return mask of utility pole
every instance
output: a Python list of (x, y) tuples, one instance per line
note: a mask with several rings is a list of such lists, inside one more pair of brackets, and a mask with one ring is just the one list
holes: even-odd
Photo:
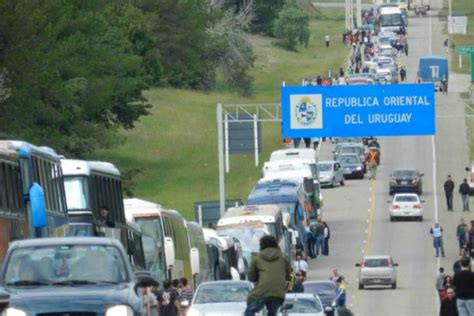
[(219, 167), (218, 165), (219, 173), (219, 197), (220, 213), (222, 217), (225, 211), (225, 166), (224, 155), (223, 122), (223, 112), (222, 105), (220, 102), (217, 106), (217, 110), (216, 112), (217, 116), (216, 118), (217, 122), (218, 146), (218, 157)]
[(357, 20), (357, 27), (360, 28), (362, 27), (362, 19), (361, 4), (361, 0), (356, 0), (356, 4)]

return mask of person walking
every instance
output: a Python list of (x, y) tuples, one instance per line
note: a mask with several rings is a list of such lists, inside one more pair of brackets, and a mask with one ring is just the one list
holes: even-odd
[(471, 261), (469, 257), (466, 257), (461, 260), (461, 271), (455, 274), (453, 278), (453, 284), (455, 289), (455, 293), (457, 298), (457, 309), (460, 316), (470, 316), (474, 315), (474, 274), (471, 270)]
[(435, 223), (434, 228), (433, 226), (430, 230), (430, 234), (432, 235), (433, 239), (433, 245), (436, 251), (436, 257), (439, 257), (439, 253), (441, 249), (441, 254), (443, 258), (445, 255), (443, 244), (443, 236), (442, 238), (443, 232), (443, 228), (438, 224), (440, 223)]
[(469, 200), (470, 188), (466, 178), (465, 177), (459, 188), (459, 193), (460, 193), (462, 198), (463, 212), (468, 211), (469, 211)]
[(325, 237), (324, 248), (323, 255), (328, 256), (329, 254), (329, 247), (330, 231), (329, 227), (325, 221), (323, 221), (324, 229), (324, 239)]
[(442, 267), (440, 267), (437, 275), (436, 280), (435, 286), (441, 298), (441, 294), (445, 289), (444, 284), (444, 280), (446, 276), (444, 272), (444, 268)]
[(448, 175), (446, 180), (443, 185), (446, 198), (447, 208), (448, 211), (453, 211), (453, 194), (455, 186), (455, 185), (451, 178), (451, 175)]
[(333, 301), (333, 305), (335, 305), (337, 309), (337, 307), (345, 307), (346, 303), (346, 288), (344, 282), (343, 277), (339, 277), (336, 281), (336, 296)]
[(157, 296), (158, 302), (158, 308), (160, 316), (178, 316), (181, 311), (179, 300), (179, 296), (176, 292), (172, 287), (172, 281), (166, 279), (163, 284), (163, 290), (159, 291)]
[(183, 305), (181, 313), (182, 316), (186, 316), (187, 311), (192, 300), (194, 295), (192, 287), (189, 284), (187, 278), (183, 277), (178, 281), (180, 281), (180, 285), (181, 291), (179, 297), (179, 301), (182, 302), (188, 301), (188, 306), (184, 307)]
[(459, 244), (459, 254), (461, 254), (461, 250), (463, 246), (463, 244), (461, 240), (462, 237), (461, 237), (464, 233), (467, 226), (464, 221), (464, 218), (461, 218), (460, 220), (460, 224), (457, 225), (456, 234)]
[(450, 287), (446, 289), (446, 297), (442, 299), (440, 306), (440, 311), (439, 315), (442, 316), (458, 316), (457, 304), (457, 300), (455, 296), (455, 292), (453, 288), (451, 287)]
[(275, 316), (279, 308), (283, 303), (286, 294), (288, 281), (290, 281), (290, 274), (291, 270), (289, 262), (281, 251), (275, 238), (269, 234), (260, 238), (260, 252), (253, 257), (248, 274), (248, 280), (256, 284), (247, 296), (247, 306), (243, 316), (253, 316), (266, 307), (268, 316)]
[(325, 46), (328, 47), (330, 46), (330, 38), (328, 34), (327, 33), (324, 37), (325, 42)]
[(366, 157), (365, 161), (367, 164), (370, 175), (369, 180), (376, 180), (376, 178), (377, 168), (380, 163), (380, 155), (378, 149), (374, 147), (371, 147)]

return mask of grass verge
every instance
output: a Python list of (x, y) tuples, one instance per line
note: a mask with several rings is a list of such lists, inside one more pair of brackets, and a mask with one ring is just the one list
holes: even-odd
[[(216, 103), (279, 103), (279, 88), (283, 80), (289, 85), (297, 85), (303, 77), (322, 75), (329, 69), (335, 72), (344, 65), (349, 51), (342, 43), (340, 34), (344, 31), (344, 11), (340, 9), (319, 9), (312, 12), (310, 45), (306, 48), (300, 48), (296, 51), (288, 51), (275, 46), (272, 39), (258, 36), (253, 37), (257, 59), (253, 70), (255, 95), (251, 98), (243, 98), (228, 92), (217, 92), (206, 94), (201, 92), (161, 88), (147, 91), (146, 96), (152, 104), (151, 115), (142, 118), (131, 131), (120, 131), (126, 140), (121, 146), (111, 149), (98, 151), (95, 156), (117, 164), (121, 169), (142, 168), (144, 172), (136, 178), (137, 184), (133, 194), (137, 197), (157, 202), (169, 208), (177, 209), (188, 219), (194, 219), (193, 205), (196, 200), (218, 200), (218, 175), (217, 152)], [(230, 173), (226, 175), (226, 197), (246, 199), (249, 192), (261, 175), (261, 166), (255, 168), (254, 157), (250, 156), (232, 156), (230, 160)], [(280, 123), (267, 123), (262, 126), (263, 138), (263, 150), (260, 160), (261, 164), (267, 159), (272, 151), (281, 147)], [(330, 48), (324, 48), (324, 36), (327, 32), (331, 38)]]

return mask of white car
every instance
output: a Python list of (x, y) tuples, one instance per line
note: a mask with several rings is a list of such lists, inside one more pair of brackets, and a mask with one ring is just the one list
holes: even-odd
[(394, 65), (396, 64), (393, 58), (388, 56), (374, 56), (370, 61), (366, 61), (364, 62), (364, 66), (368, 67), (370, 69), (377, 68), (377, 65), (380, 63), (391, 63), (389, 64)]
[(397, 285), (397, 277), (396, 268), (394, 268), (398, 266), (398, 263), (394, 263), (392, 257), (388, 255), (372, 255), (368, 256), (364, 256), (361, 262), (356, 264), (356, 267), (360, 267), (359, 270), (358, 277), (359, 289), (363, 289), (365, 286), (371, 286), (390, 285), (392, 289), (396, 289)]
[(413, 218), (423, 221), (423, 209), (422, 204), (425, 200), (420, 200), (420, 197), (415, 193), (400, 193), (394, 195), (392, 201), (388, 201), (390, 204), (389, 212), (390, 216), (390, 221), (393, 221), (398, 218)]
[(190, 307), (186, 315), (189, 316), (202, 316), (219, 315), (242, 316), (246, 308), (246, 302), (247, 296), (253, 287), (252, 283), (248, 281), (212, 281), (210, 282), (204, 282), (200, 284), (195, 293)]
[[(286, 315), (291, 316), (324, 316), (325, 314), (322, 304), (318, 296), (308, 293), (289, 293), (285, 295), (285, 300), (283, 306), (290, 304), (294, 306), (288, 310)], [(279, 315), (282, 315), (281, 311)]]
[(319, 177), (319, 183), (323, 186), (329, 186), (334, 187), (339, 183), (342, 187), (344, 184), (344, 172), (339, 162), (335, 161), (322, 161), (318, 163)]

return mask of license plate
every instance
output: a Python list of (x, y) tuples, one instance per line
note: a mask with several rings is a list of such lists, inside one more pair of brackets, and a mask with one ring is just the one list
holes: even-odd
[(379, 279), (373, 279), (372, 282), (375, 283), (381, 283), (381, 280)]
[(401, 184), (408, 184), (408, 181), (401, 181)]

